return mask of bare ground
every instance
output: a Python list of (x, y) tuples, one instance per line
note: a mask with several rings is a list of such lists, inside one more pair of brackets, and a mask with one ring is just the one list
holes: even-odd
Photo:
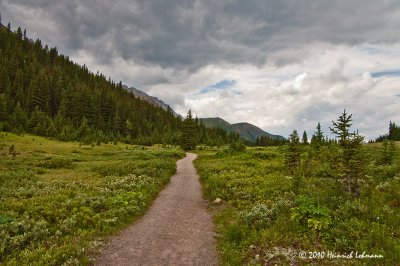
[(162, 191), (149, 210), (140, 220), (122, 232), (119, 236), (115, 237), (103, 251), (94, 265), (217, 265), (217, 259), (212, 218), (206, 209), (208, 204), (202, 199), (201, 187), (198, 176), (192, 162), (196, 158), (195, 154), (188, 153), (186, 157), (177, 162), (177, 171), (166, 188)]

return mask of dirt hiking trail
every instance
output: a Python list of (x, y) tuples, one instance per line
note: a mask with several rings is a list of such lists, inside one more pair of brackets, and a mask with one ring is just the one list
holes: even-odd
[(109, 243), (98, 258), (94, 265), (217, 265), (217, 259), (212, 219), (210, 214), (206, 211), (207, 205), (203, 199), (198, 175), (192, 163), (197, 155), (188, 152), (186, 157), (177, 162), (177, 173), (171, 177), (170, 182), (160, 194), (146, 214)]

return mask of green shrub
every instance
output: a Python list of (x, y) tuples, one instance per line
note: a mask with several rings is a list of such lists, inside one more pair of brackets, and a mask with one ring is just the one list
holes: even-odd
[(281, 158), (281, 155), (278, 153), (274, 151), (266, 151), (264, 152), (255, 152), (253, 153), (253, 157), (264, 160), (273, 160), (279, 158)]
[(252, 227), (258, 229), (264, 228), (272, 224), (272, 223), (276, 218), (276, 209), (274, 208), (269, 208), (267, 205), (263, 204), (256, 204), (251, 210), (251, 211), (244, 214), (244, 220), (246, 225), (250, 227)]
[(237, 140), (235, 141), (231, 143), (230, 143), (229, 147), (232, 151), (239, 152), (244, 152), (246, 150), (246, 146), (241, 140)]
[(306, 196), (301, 195), (295, 200), (297, 207), (291, 208), (291, 219), (303, 225), (306, 232), (310, 230), (317, 233), (328, 229), (331, 223), (330, 210), (326, 207), (316, 203), (314, 199)]
[(50, 169), (69, 168), (71, 168), (73, 165), (74, 160), (70, 159), (71, 158), (53, 157), (47, 157), (36, 165), (39, 167)]
[(9, 150), (9, 154), (10, 154), (14, 157), (16, 157), (17, 153), (16, 149), (14, 145), (14, 144), (10, 146)]

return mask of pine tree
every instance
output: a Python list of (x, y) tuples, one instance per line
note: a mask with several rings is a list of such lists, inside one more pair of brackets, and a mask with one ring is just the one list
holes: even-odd
[(302, 142), (304, 145), (308, 145), (309, 143), (308, 144), (308, 139), (306, 131), (304, 131), (303, 134), (302, 138)]
[(341, 149), (341, 155), (338, 162), (337, 169), (339, 172), (337, 177), (340, 182), (344, 184), (346, 190), (351, 197), (356, 197), (359, 193), (359, 180), (363, 178), (365, 172), (366, 164), (362, 145), (365, 138), (357, 132), (359, 131), (351, 133), (349, 130), (352, 124), (352, 114), (348, 115), (345, 109), (341, 116), (337, 120), (336, 122), (332, 121), (334, 127), (330, 127), (331, 132), (339, 139), (338, 143)]
[(397, 151), (396, 153), (396, 149), (395, 142), (391, 140), (384, 140), (382, 144), (381, 151), (381, 156), (380, 163), (384, 164), (388, 164), (388, 165), (392, 164), (395, 158)]
[(23, 131), (25, 127), (27, 122), (27, 118), (26, 114), (21, 107), (20, 103), (18, 102), (12, 115), (12, 124), (14, 128), (16, 128), (18, 132), (22, 132)]
[(22, 31), (20, 27), (19, 26), (16, 32), (17, 36), (18, 39), (22, 40), (23, 35)]
[(317, 132), (316, 130), (315, 135), (317, 143), (318, 143), (322, 144), (320, 143), (324, 142), (324, 140), (323, 131), (322, 133), (320, 122), (318, 122), (318, 124), (316, 128), (317, 128)]
[(11, 82), (8, 73), (8, 66), (3, 66), (0, 70), (0, 94), (2, 93), (6, 93), (10, 90), (11, 84)]
[(7, 106), (6, 98), (4, 94), (0, 94), (0, 122), (6, 121), (8, 117)]
[(121, 118), (119, 114), (119, 111), (117, 111), (114, 116), (113, 119), (113, 130), (115, 134), (116, 132), (116, 134), (120, 132), (122, 124), (121, 126)]
[(352, 114), (348, 115), (345, 109), (344, 111), (340, 117), (338, 118), (337, 122), (332, 121), (334, 127), (330, 127), (331, 132), (336, 135), (336, 139), (338, 137), (340, 146), (345, 147), (349, 145), (350, 144), (351, 136), (352, 134), (348, 131), (351, 126), (352, 118)]
[(316, 128), (318, 130), (315, 132), (314, 133), (311, 140), (311, 144), (315, 151), (315, 152), (319, 154), (322, 146), (323, 146), (325, 142), (325, 138), (321, 129), (321, 126), (319, 121)]
[(195, 149), (197, 142), (197, 136), (198, 132), (197, 130), (197, 126), (194, 119), (193, 119), (191, 110), (189, 110), (187, 116), (183, 122), (182, 132), (181, 139), (181, 145), (184, 150), (191, 150)]
[(78, 139), (85, 139), (86, 136), (86, 141), (84, 142), (88, 143), (87, 138), (90, 132), (90, 128), (88, 124), (88, 121), (85, 116), (83, 116), (80, 123), (79, 128), (77, 130), (77, 135)]
[(43, 136), (47, 136), (48, 129), (50, 125), (51, 120), (48, 115), (46, 115), (42, 110), (41, 111), (37, 105), (34, 110), (28, 123), (28, 126), (33, 133), (37, 135)]
[(293, 131), (289, 136), (286, 152), (285, 157), (285, 163), (288, 173), (292, 175), (297, 173), (298, 170), (300, 165), (300, 158), (301, 154), (300, 139), (298, 135), (297, 130), (293, 130)]
[(74, 88), (72, 84), (73, 83), (70, 83), (65, 91), (59, 106), (58, 114), (59, 114), (69, 119), (73, 119), (75, 114), (74, 110), (75, 108), (73, 90), (74, 92)]

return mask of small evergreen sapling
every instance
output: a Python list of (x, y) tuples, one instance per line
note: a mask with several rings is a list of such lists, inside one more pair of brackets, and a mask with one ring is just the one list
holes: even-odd
[(14, 145), (15, 144), (11, 145), (9, 149), (9, 153), (14, 157), (16, 157), (17, 153), (16, 149)]
[(285, 163), (288, 173), (292, 175), (296, 173), (297, 173), (300, 163), (301, 150), (300, 145), (300, 139), (298, 135), (297, 130), (293, 130), (293, 131), (289, 136), (286, 153), (285, 159)]
[(359, 195), (359, 182), (364, 176), (366, 168), (365, 155), (364, 156), (362, 144), (365, 138), (356, 131), (352, 133), (349, 130), (352, 124), (352, 114), (348, 115), (345, 109), (341, 116), (337, 120), (336, 122), (332, 121), (334, 126), (330, 128), (331, 132), (336, 135), (340, 149), (340, 155), (337, 162), (336, 161), (337, 177), (338, 181), (344, 184), (345, 188), (349, 195), (353, 198)]
[(396, 154), (396, 147), (394, 141), (388, 140), (384, 140), (382, 144), (381, 151), (381, 158), (380, 162), (383, 164), (387, 164), (388, 165), (392, 164), (395, 158)]

